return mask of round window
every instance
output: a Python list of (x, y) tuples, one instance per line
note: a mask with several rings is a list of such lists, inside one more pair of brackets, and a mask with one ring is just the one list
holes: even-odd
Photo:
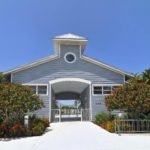
[(76, 55), (73, 53), (69, 53), (65, 54), (65, 58), (64, 56), (66, 62), (69, 63), (74, 63), (76, 60)]

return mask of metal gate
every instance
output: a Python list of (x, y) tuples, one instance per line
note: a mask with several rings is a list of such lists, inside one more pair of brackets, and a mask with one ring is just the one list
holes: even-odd
[(89, 121), (89, 115), (90, 117), (89, 109), (51, 109), (51, 120), (52, 122), (56, 122), (71, 121)]

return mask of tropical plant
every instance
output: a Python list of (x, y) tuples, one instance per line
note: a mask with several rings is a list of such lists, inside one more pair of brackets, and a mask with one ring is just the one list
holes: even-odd
[(108, 131), (113, 133), (114, 131), (115, 133), (115, 120), (111, 120), (113, 121), (107, 121), (101, 124), (101, 127), (107, 130)]
[(6, 125), (2, 124), (0, 124), (0, 138), (5, 137), (9, 136), (8, 135), (8, 131), (9, 131)]
[(25, 86), (17, 84), (0, 84), (0, 114), (1, 118), (5, 119), (8, 118), (17, 118), (18, 116), (22, 116), (26, 113), (30, 111), (34, 111), (39, 109), (43, 107), (44, 106), (42, 101), (38, 96), (33, 94), (31, 89), (30, 88), (30, 87)]
[(109, 113), (101, 113), (99, 114), (98, 114), (95, 116), (94, 123), (98, 125), (100, 125), (108, 121), (109, 121), (113, 120), (113, 116)]
[(42, 118), (42, 121), (45, 127), (49, 127), (49, 123), (50, 125), (49, 120), (47, 117), (43, 117), (45, 118)]
[(144, 82), (148, 84), (150, 84), (150, 68), (147, 69), (142, 73)]
[(5, 83), (7, 81), (3, 74), (0, 72), (0, 84)]
[(35, 125), (32, 129), (32, 135), (34, 136), (38, 136), (42, 135), (43, 131), (44, 133), (45, 128), (44, 124), (40, 122), (39, 123)]
[(149, 85), (145, 83), (129, 83), (127, 84), (122, 85), (124, 86), (120, 86), (120, 87), (113, 90), (111, 95), (106, 96), (105, 101), (106, 105), (109, 110), (118, 109), (125, 109), (129, 113), (132, 118), (138, 118), (140, 113), (145, 114), (146, 114), (150, 112), (150, 85)]
[(143, 77), (143, 75), (141, 74), (136, 74), (127, 81), (130, 83), (140, 83), (144, 82)]
[(15, 125), (11, 127), (9, 131), (9, 135), (12, 137), (18, 137), (25, 136), (27, 131), (25, 127), (21, 124), (15, 124)]

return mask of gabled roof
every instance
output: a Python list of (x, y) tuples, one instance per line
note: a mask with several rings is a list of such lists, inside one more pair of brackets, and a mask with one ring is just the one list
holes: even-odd
[(21, 66), (7, 71), (2, 74), (7, 74), (15, 72), (17, 72), (28, 69), (29, 68), (30, 68), (43, 64), (51, 61), (59, 58), (59, 56), (57, 55), (51, 55), (51, 56), (44, 58), (34, 62)]
[[(69, 41), (70, 42), (75, 42), (79, 43), (84, 47), (87, 41), (88, 40), (84, 37), (77, 35), (69, 33), (67, 34), (55, 36), (53, 40), (54, 40), (55, 44), (55, 51), (58, 50), (59, 50), (58, 43), (64, 41), (62, 42), (66, 42), (65, 43)], [(24, 70), (40, 65), (54, 60), (59, 58), (59, 53), (56, 53), (56, 54), (42, 59), (28, 64), (24, 65), (8, 71), (4, 72), (4, 74), (6, 74), (18, 72)], [(81, 55), (81, 59), (82, 59), (88, 62), (99, 66), (107, 69), (120, 74), (122, 75), (133, 76), (132, 74), (126, 72), (111, 66), (104, 63), (88, 57), (83, 55)], [(83, 50), (85, 48), (82, 48), (82, 52)]]
[(82, 55), (82, 57), (81, 58), (86, 61), (99, 66), (107, 69), (120, 74), (125, 75), (132, 77), (135, 76), (133, 74), (126, 72), (117, 68), (102, 62), (89, 57)]
[[(37, 61), (33, 62), (29, 64), (24, 65), (11, 70), (9, 70), (3, 73), (6, 74), (13, 73), (28, 69), (42, 64), (52, 61), (59, 58), (59, 56), (57, 55), (54, 55), (47, 57)], [(131, 76), (132, 77), (133, 75), (129, 73), (126, 72), (114, 67), (104, 63), (91, 58), (86, 56), (82, 55), (81, 59), (82, 59), (86, 61), (99, 66), (107, 69), (120, 74), (123, 75)]]
[(87, 38), (77, 35), (69, 33), (68, 34), (60, 35), (54, 37), (54, 39), (66, 39), (79, 40), (87, 40)]

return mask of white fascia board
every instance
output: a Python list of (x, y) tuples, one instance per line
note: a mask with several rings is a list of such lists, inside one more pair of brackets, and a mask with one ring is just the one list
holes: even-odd
[(59, 58), (59, 56), (57, 55), (51, 55), (51, 56), (44, 58), (38, 61), (36, 61), (32, 63), (24, 65), (20, 67), (18, 67), (14, 69), (7, 71), (2, 74), (6, 75), (4, 74), (14, 73), (27, 69), (40, 65), (44, 63), (52, 61)]
[(110, 70), (111, 71), (118, 73), (122, 75), (126, 75), (132, 77), (133, 77), (133, 75), (129, 73), (122, 71), (116, 68), (103, 63), (99, 61), (93, 59), (83, 55), (82, 54), (81, 59), (82, 59), (91, 63), (95, 64), (99, 66)]

